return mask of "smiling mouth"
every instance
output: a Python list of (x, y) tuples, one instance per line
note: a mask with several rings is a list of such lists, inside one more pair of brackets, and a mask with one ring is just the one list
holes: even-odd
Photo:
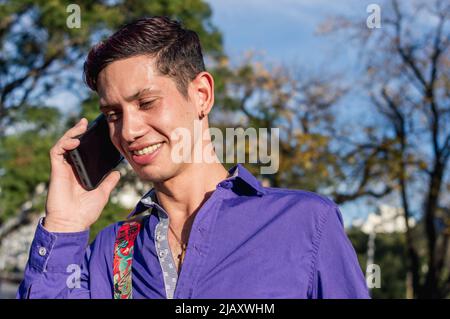
[(133, 151), (133, 155), (139, 156), (151, 154), (161, 147), (162, 143), (158, 143), (147, 147), (143, 148), (142, 149)]

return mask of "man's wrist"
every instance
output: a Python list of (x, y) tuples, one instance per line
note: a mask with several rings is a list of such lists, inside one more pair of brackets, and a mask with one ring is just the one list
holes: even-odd
[(42, 221), (42, 225), (48, 232), (67, 233), (78, 232), (82, 232), (88, 230), (89, 228), (88, 226), (79, 224), (71, 222), (63, 221), (49, 217), (46, 216)]

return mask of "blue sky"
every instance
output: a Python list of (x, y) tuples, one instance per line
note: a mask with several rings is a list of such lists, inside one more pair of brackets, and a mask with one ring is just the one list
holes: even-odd
[(370, 1), (353, 0), (341, 1), (309, 0), (280, 0), (276, 1), (268, 0), (206, 0), (211, 6), (213, 10), (213, 22), (223, 32), (226, 52), (232, 57), (238, 57), (248, 50), (256, 50), (265, 52), (269, 58), (289, 63), (303, 63), (315, 65), (326, 63), (327, 59), (336, 56), (336, 47), (339, 43), (328, 37), (317, 36), (315, 32), (319, 24), (332, 16), (350, 13), (359, 16), (363, 19), (367, 18), (366, 8)]

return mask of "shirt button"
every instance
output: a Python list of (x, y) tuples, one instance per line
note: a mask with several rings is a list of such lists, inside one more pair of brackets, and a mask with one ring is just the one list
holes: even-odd
[(224, 181), (219, 184), (219, 185), (224, 188), (226, 189), (230, 189), (232, 186), (232, 182), (230, 181)]
[(47, 253), (47, 249), (44, 247), (40, 247), (38, 251), (39, 255), (41, 256), (45, 256)]
[(158, 234), (156, 238), (158, 240), (156, 241), (161, 241), (162, 240), (162, 236)]
[(165, 252), (164, 251), (160, 251), (159, 253), (159, 257), (161, 258), (165, 257)]

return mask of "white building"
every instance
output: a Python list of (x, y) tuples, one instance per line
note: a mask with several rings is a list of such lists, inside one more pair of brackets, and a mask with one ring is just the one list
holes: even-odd
[[(374, 232), (377, 233), (387, 233), (400, 232), (402, 233), (406, 231), (406, 225), (404, 216), (402, 208), (394, 207), (387, 205), (382, 205), (374, 212), (369, 214), (365, 220), (360, 219), (353, 221), (353, 226), (360, 228), (364, 233), (369, 234)], [(415, 225), (415, 221), (412, 217), (409, 220), (409, 226), (412, 227)]]

